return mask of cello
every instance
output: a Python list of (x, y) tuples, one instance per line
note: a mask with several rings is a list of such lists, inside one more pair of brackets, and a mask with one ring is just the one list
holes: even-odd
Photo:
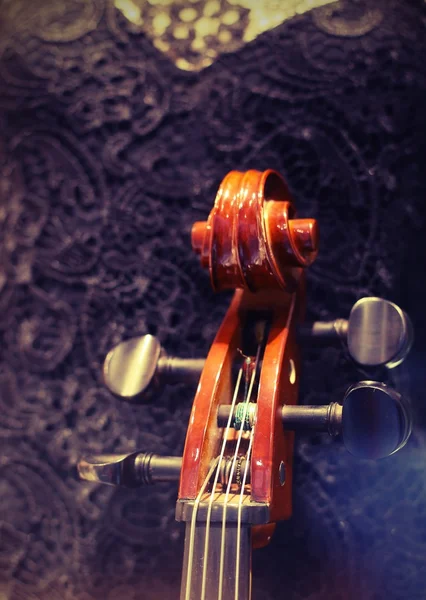
[(341, 401), (322, 406), (301, 406), (297, 405), (301, 366), (299, 346), (305, 343), (346, 343), (350, 358), (364, 368), (382, 365), (392, 368), (404, 360), (412, 344), (412, 328), (409, 318), (396, 304), (380, 298), (362, 298), (354, 305), (348, 319), (304, 324), (305, 270), (315, 260), (319, 247), (319, 227), (315, 219), (297, 219), (294, 203), (284, 179), (275, 171), (249, 171), (244, 173), (233, 171), (224, 178), (207, 221), (195, 223), (192, 229), (192, 247), (200, 258), (201, 266), (207, 269), (214, 291), (234, 290), (234, 295), (206, 359), (182, 359), (168, 356), (155, 337), (148, 335), (122, 341), (106, 355), (103, 371), (105, 384), (114, 395), (131, 402), (150, 401), (165, 382), (183, 381), (197, 384), (182, 457), (160, 457), (144, 450), (125, 454), (87, 456), (78, 462), (78, 473), (85, 480), (129, 487), (142, 487), (164, 481), (178, 481), (176, 519), (185, 523), (185, 540), (180, 600), (250, 600), (252, 549), (268, 545), (277, 522), (292, 517), (292, 462), (295, 431), (322, 431), (341, 439), (350, 453), (361, 458), (378, 459), (393, 454), (404, 446), (411, 433), (410, 405), (398, 392), (383, 383), (364, 379), (350, 386)]

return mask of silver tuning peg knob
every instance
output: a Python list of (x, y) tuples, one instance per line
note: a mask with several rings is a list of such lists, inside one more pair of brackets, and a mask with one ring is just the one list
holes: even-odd
[(356, 302), (351, 311), (348, 319), (338, 319), (327, 322), (316, 322), (302, 326), (299, 331), (301, 339), (315, 339), (323, 341), (342, 340), (346, 341), (349, 352), (354, 361), (363, 366), (370, 367), (384, 365), (388, 368), (396, 367), (405, 359), (411, 347), (413, 340), (413, 327), (408, 315), (394, 303), (377, 297), (365, 297)]
[(151, 335), (145, 335), (127, 340), (120, 343), (110, 350), (104, 361), (103, 370), (104, 382), (110, 391), (121, 398), (131, 402), (138, 402), (149, 399), (154, 391), (159, 388), (161, 384), (178, 382), (197, 383), (204, 365), (205, 359), (183, 359), (167, 356), (157, 338)]
[(367, 366), (385, 365), (389, 368), (396, 367), (405, 359), (412, 345), (413, 339), (413, 329), (412, 324), (407, 314), (395, 304), (389, 301), (374, 297), (359, 299), (353, 307), (348, 319), (347, 338), (348, 349), (351, 355), (357, 363)]

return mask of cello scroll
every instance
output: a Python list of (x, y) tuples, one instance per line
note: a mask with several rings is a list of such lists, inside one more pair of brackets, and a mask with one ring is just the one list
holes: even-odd
[[(316, 429), (342, 438), (348, 450), (360, 458), (382, 458), (402, 448), (411, 433), (411, 418), (408, 404), (397, 392), (380, 383), (365, 380), (350, 387), (342, 402), (323, 406), (297, 406), (300, 371), (299, 340), (307, 339), (346, 340), (350, 354), (360, 365), (385, 364), (389, 367), (404, 359), (410, 347), (410, 322), (404, 312), (390, 302), (375, 298), (356, 304), (346, 324), (342, 319), (326, 324), (303, 325), (305, 298), (304, 270), (316, 259), (320, 240), (316, 219), (298, 219), (286, 183), (275, 171), (232, 172), (222, 182), (208, 220), (193, 224), (192, 244), (216, 291), (235, 289), (234, 296), (206, 359), (179, 359), (168, 357), (154, 336), (147, 336), (123, 342), (109, 352), (104, 365), (105, 384), (114, 394), (130, 401), (143, 401), (167, 381), (198, 381), (182, 457), (158, 457), (146, 452), (89, 457), (79, 462), (79, 475), (85, 480), (136, 487), (163, 481), (179, 481), (176, 519), (186, 522), (186, 530), (181, 600), (249, 600), (251, 596), (251, 549), (269, 542), (276, 522), (292, 515), (292, 462), (294, 431)], [(365, 315), (381, 322), (373, 329), (365, 321)], [(393, 337), (386, 334), (396, 323), (400, 329)], [(391, 340), (383, 351), (383, 341)]]

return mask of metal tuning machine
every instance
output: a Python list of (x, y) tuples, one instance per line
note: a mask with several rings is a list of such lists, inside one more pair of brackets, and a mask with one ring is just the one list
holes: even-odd
[(341, 340), (345, 341), (350, 355), (355, 362), (365, 367), (374, 367), (383, 365), (390, 369), (399, 365), (406, 357), (411, 347), (413, 340), (413, 327), (408, 315), (394, 303), (377, 297), (366, 297), (357, 301), (353, 307), (347, 320), (342, 318), (326, 322), (321, 321), (303, 325), (299, 329), (299, 336), (301, 340), (336, 341)]
[(151, 400), (153, 393), (166, 383), (197, 383), (204, 365), (205, 359), (184, 359), (168, 356), (163, 349), (157, 338), (151, 335), (138, 336), (121, 342), (111, 349), (104, 360), (103, 371), (104, 381), (108, 389), (114, 394), (124, 400), (135, 403)]

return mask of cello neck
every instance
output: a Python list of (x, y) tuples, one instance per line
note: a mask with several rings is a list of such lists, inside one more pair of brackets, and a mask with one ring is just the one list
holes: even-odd
[[(242, 526), (238, 540), (236, 524), (226, 523), (223, 565), (222, 574), (220, 567), (222, 536), (222, 522), (212, 522), (209, 527), (208, 540), (209, 547), (207, 568), (203, 569), (204, 550), (206, 535), (206, 522), (196, 522), (195, 529), (193, 552), (190, 551), (191, 541), (191, 522), (186, 522), (183, 570), (180, 600), (251, 600), (251, 557), (252, 553), (251, 534), (250, 526)], [(239, 556), (239, 564), (237, 567), (237, 556)], [(190, 563), (191, 553), (193, 558)]]

